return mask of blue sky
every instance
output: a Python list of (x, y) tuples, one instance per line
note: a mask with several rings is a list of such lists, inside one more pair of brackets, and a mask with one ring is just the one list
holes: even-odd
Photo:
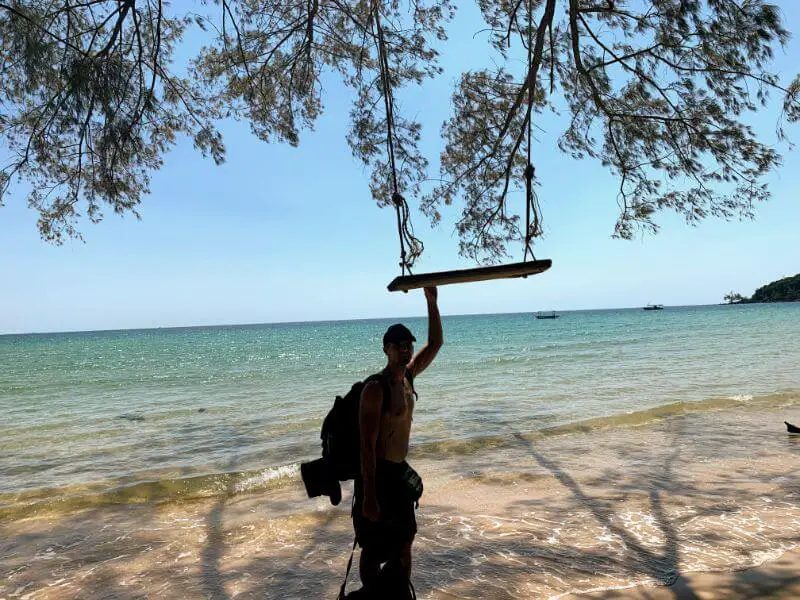
[[(100, 224), (82, 226), (85, 242), (71, 241), (58, 248), (38, 239), (35, 213), (26, 207), (23, 188), (17, 187), (0, 211), (0, 282), (0, 333), (178, 326), (407, 316), (425, 314), (422, 291), (390, 295), (385, 286), (399, 271), (394, 211), (376, 207), (369, 195), (367, 174), (351, 155), (345, 141), (350, 95), (332, 81), (326, 81), (326, 111), (314, 131), (303, 135), (299, 148), (264, 144), (251, 135), (245, 123), (224, 127), (228, 161), (219, 167), (199, 156), (188, 140), (179, 143), (153, 178), (152, 191), (141, 206), (142, 221), (110, 215)], [(757, 207), (757, 219), (751, 222), (707, 221), (693, 228), (671, 213), (658, 216), (663, 231), (628, 241), (611, 239), (617, 212), (615, 178), (594, 161), (577, 162), (557, 152), (554, 141), (564, 128), (549, 117), (535, 147), (546, 236), (536, 247), (536, 255), (554, 260), (550, 272), (526, 279), (441, 287), (440, 305), (444, 314), (492, 313), (638, 306), (653, 302), (671, 305), (716, 303), (731, 289), (749, 295), (761, 284), (800, 272), (800, 202), (800, 157), (783, 144), (784, 164), (769, 180), (774, 199)], [(404, 106), (424, 124), (424, 149), (431, 163), (430, 176), (437, 176), (440, 126), (450, 110), (450, 91), (460, 71), (487, 63), (486, 45), (472, 35), (482, 26), (473, 6), (460, 11), (443, 51), (443, 77), (402, 95)], [(447, 211), (443, 225), (432, 230), (422, 215), (414, 211), (415, 230), (427, 247), (415, 272), (473, 266), (458, 257), (453, 211)], [(788, 81), (797, 70), (800, 43), (795, 38), (776, 58), (775, 68)], [(758, 115), (753, 122), (765, 141), (774, 143), (777, 108)], [(800, 15), (782, 1), (787, 28), (800, 36)], [(789, 126), (790, 137), (800, 143), (800, 126)]]

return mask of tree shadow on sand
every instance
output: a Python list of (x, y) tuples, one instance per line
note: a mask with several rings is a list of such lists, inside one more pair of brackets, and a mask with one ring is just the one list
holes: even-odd
[[(463, 564), (473, 556), (490, 553), (485, 540), (467, 545), (460, 544), (419, 556), (417, 563), (423, 562), (437, 575), (418, 584), (417, 589), (424, 594), (436, 590), (453, 590), (464, 597), (527, 597), (522, 591), (516, 595), (486, 590), (492, 581), (505, 581), (506, 585), (520, 578), (540, 582), (546, 579), (548, 570), (556, 578), (563, 575), (567, 563), (580, 563), (570, 571), (575, 580), (581, 579), (581, 570), (590, 577), (613, 573), (630, 580), (667, 585), (674, 597), (688, 600), (699, 598), (688, 580), (680, 578), (682, 525), (692, 520), (708, 518), (719, 522), (751, 502), (761, 502), (762, 491), (742, 487), (738, 478), (747, 477), (748, 481), (774, 482), (775, 474), (752, 473), (752, 469), (740, 467), (730, 474), (730, 482), (725, 484), (727, 473), (716, 473), (723, 483), (711, 485), (679, 475), (682, 452), (697, 432), (684, 430), (687, 420), (679, 417), (666, 425), (669, 436), (663, 458), (645, 451), (630, 476), (617, 482), (621, 472), (608, 467), (595, 479), (583, 478), (581, 483), (562, 465), (534, 443), (518, 433), (512, 434), (517, 446), (525, 451), (568, 492), (570, 505), (564, 510), (569, 512), (583, 508), (588, 517), (619, 542), (621, 555), (606, 554), (599, 549), (588, 549), (570, 545), (556, 549), (535, 539), (508, 535), (495, 543), (513, 560), (522, 559), (528, 563), (516, 569), (506, 561), (502, 564), (493, 563), (482, 569), (453, 568), (460, 560)], [(658, 531), (661, 542), (646, 543), (624, 524), (621, 504), (631, 496), (645, 498), (647, 508), (641, 510), (652, 518), (651, 529)], [(709, 547), (742, 546), (740, 533), (705, 528), (684, 533), (684, 543), (698, 543)], [(508, 514), (522, 514), (553, 509), (548, 505), (550, 498), (519, 499), (508, 506)], [(504, 466), (494, 457), (484, 462), (490, 471), (513, 473), (518, 481), (526, 475), (534, 486), (539, 475), (527, 472), (511, 459)], [(793, 530), (777, 533), (771, 531), (770, 540), (784, 547), (796, 546), (800, 536)], [(773, 578), (772, 590), (791, 585), (791, 581)], [(681, 511), (681, 501), (690, 501), (694, 506), (693, 498), (698, 498), (700, 506)], [(594, 483), (608, 492), (597, 496), (587, 491)], [(615, 449), (622, 456), (632, 451), (624, 444)], [(438, 512), (448, 512), (448, 507), (427, 507)], [(737, 576), (732, 584), (742, 588), (742, 578)], [(678, 499), (678, 505), (667, 502), (672, 494)], [(466, 579), (478, 582), (470, 585)], [(524, 590), (529, 595), (531, 586)]]
[[(617, 524), (614, 511), (585, 492), (576, 480), (572, 477), (553, 459), (546, 456), (520, 434), (514, 434), (515, 438), (528, 446), (530, 453), (537, 462), (551, 473), (563, 486), (567, 488), (575, 499), (591, 512), (596, 521), (620, 539), (624, 544), (626, 556), (625, 563), (635, 565), (661, 584), (669, 586), (675, 583), (680, 575), (679, 568), (679, 543), (677, 530), (667, 516), (663, 504), (662, 495), (663, 491), (658, 482), (673, 480), (673, 467), (680, 457), (680, 444), (674, 443), (674, 449), (664, 462), (659, 476), (651, 478), (652, 486), (649, 492), (649, 505), (656, 524), (663, 534), (665, 540), (662, 552), (657, 553), (641, 544), (639, 540), (626, 529)], [(680, 597), (686, 600), (698, 600), (697, 595), (687, 586), (683, 587)]]
[(229, 597), (225, 589), (225, 578), (220, 568), (224, 547), (224, 534), (222, 528), (222, 520), (226, 502), (234, 494), (230, 485), (225, 494), (215, 505), (207, 516), (206, 531), (206, 543), (201, 555), (201, 587), (208, 600), (228, 600)]

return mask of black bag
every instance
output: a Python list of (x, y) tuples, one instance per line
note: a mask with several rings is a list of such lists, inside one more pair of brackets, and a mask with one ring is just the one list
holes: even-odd
[(378, 381), (382, 384), (384, 398), (389, 397), (390, 392), (389, 383), (386, 377), (380, 374), (375, 374), (360, 382), (355, 383), (344, 397), (337, 396), (331, 409), (323, 422), (320, 436), (322, 441), (322, 456), (328, 463), (335, 478), (339, 481), (354, 479), (360, 472), (360, 436), (359, 415), (361, 394), (365, 385), (372, 381)]
[(421, 497), (423, 493), (424, 488), (422, 480), (419, 475), (410, 465), (406, 464), (406, 468), (403, 474), (402, 479), (404, 494), (407, 499), (418, 506)]
[[(322, 458), (301, 465), (301, 475), (309, 498), (327, 494), (335, 506), (341, 501), (341, 490), (339, 482), (354, 479), (360, 474), (360, 434), (359, 417), (361, 393), (368, 382), (379, 381), (382, 387), (384, 400), (390, 397), (391, 392), (388, 379), (382, 374), (375, 374), (362, 381), (356, 382), (345, 396), (337, 396), (331, 409), (325, 418), (321, 430)], [(406, 371), (406, 376), (413, 388), (413, 380), (410, 373)], [(382, 411), (388, 410), (388, 402), (383, 402)]]

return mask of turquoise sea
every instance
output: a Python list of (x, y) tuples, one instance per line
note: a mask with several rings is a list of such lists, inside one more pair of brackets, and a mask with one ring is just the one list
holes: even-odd
[[(350, 321), (0, 336), (0, 518), (34, 513), (41, 507), (131, 503), (212, 496), (224, 490), (245, 494), (267, 489), (297, 475), (297, 464), (319, 455), (319, 427), (335, 396), (384, 365), (380, 335), (394, 320)], [(566, 431), (572, 428), (643, 422), (654, 415), (725, 406), (796, 395), (800, 386), (800, 303), (754, 305), (669, 307), (662, 311), (634, 309), (563, 312), (556, 320), (535, 320), (532, 314), (444, 316), (445, 345), (432, 367), (417, 380), (419, 400), (412, 432), (412, 454), (432, 455), (449, 444), (463, 452), (512, 435)], [(421, 341), (427, 336), (425, 318), (404, 319)]]

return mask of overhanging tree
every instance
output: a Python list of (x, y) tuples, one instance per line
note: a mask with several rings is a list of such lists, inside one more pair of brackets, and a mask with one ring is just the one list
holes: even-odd
[(746, 298), (740, 294), (736, 292), (731, 291), (725, 295), (723, 299), (726, 304), (733, 304), (745, 302)]
[[(180, 134), (190, 136), (200, 151), (220, 163), (226, 154), (217, 124), (226, 116), (246, 120), (260, 139), (295, 144), (323, 111), (322, 74), (334, 71), (355, 91), (348, 144), (370, 170), (372, 195), (381, 205), (390, 204), (393, 187), (386, 135), (391, 132), (400, 191), (420, 199), (420, 208), (436, 224), (442, 204), (464, 203), (458, 227), (463, 255), (490, 262), (505, 256), (508, 241), (542, 233), (538, 217), (526, 232), (506, 202), (510, 190), (524, 187), (527, 162), (525, 133), (537, 114), (550, 110), (561, 112), (565, 128), (561, 136), (543, 139), (542, 148), (558, 148), (579, 159), (596, 158), (618, 178), (620, 213), (614, 234), (629, 239), (639, 229), (657, 231), (656, 212), (672, 208), (692, 223), (707, 217), (753, 216), (753, 204), (769, 196), (763, 177), (780, 163), (778, 151), (760, 141), (745, 118), (765, 105), (771, 92), (781, 93), (781, 121), (800, 118), (800, 79), (785, 83), (769, 68), (775, 49), (789, 40), (777, 8), (761, 0), (477, 0), (489, 28), (489, 45), (499, 56), (497, 68), (464, 73), (453, 95), (454, 114), (443, 126), (445, 146), (437, 185), (428, 186), (427, 161), (419, 151), (420, 124), (404, 115), (392, 92), (438, 75), (437, 46), (455, 9), (449, 0), (365, 1), (339, 0), (207, 0), (200, 15), (155, 0), (0, 0), (1, 133), (10, 162), (0, 165), (0, 203), (18, 178), (30, 185), (29, 203), (38, 213), (42, 237), (55, 242), (75, 235), (79, 211), (98, 221), (104, 208), (134, 215), (151, 178)], [(204, 30), (206, 44), (187, 65), (173, 65), (176, 49), (194, 27)], [(422, 248), (409, 231), (411, 263)], [(384, 41), (385, 61), (378, 51), (378, 40)]]

